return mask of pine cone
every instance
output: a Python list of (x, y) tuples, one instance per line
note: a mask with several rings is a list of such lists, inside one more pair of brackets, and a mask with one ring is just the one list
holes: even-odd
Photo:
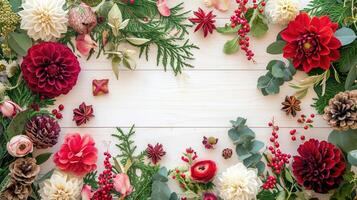
[(21, 184), (25, 185), (32, 184), (37, 176), (40, 170), (40, 166), (36, 164), (36, 160), (33, 158), (27, 157), (29, 158), (19, 158), (12, 163), (10, 164), (9, 168), (12, 180), (12, 181), (18, 183), (16, 184)]
[(86, 3), (81, 3), (81, 4), (77, 6), (70, 9), (68, 16), (69, 20), (68, 22), (70, 27), (72, 27), (77, 33), (82, 34), (86, 34), (90, 33), (93, 28), (97, 25), (97, 19), (96, 15), (92, 9), (92, 8), (85, 4)]
[(59, 134), (61, 129), (57, 121), (53, 118), (48, 115), (39, 115), (31, 118), (31, 119), (26, 125), (26, 134), (31, 140), (36, 148), (41, 149), (43, 149), (54, 146), (57, 143)]
[(20, 183), (12, 182), (14, 183), (10, 183), (8, 187), (1, 193), (0, 200), (27, 200), (27, 199), (30, 195), (32, 192), (31, 184), (25, 185), (24, 185)]
[(335, 97), (329, 100), (329, 103), (327, 107), (325, 107), (324, 112), (323, 118), (326, 120), (333, 129), (341, 131), (345, 131), (351, 129), (357, 129), (357, 110), (356, 106), (357, 102), (357, 90), (353, 90), (355, 91), (350, 91), (342, 92), (338, 93)]

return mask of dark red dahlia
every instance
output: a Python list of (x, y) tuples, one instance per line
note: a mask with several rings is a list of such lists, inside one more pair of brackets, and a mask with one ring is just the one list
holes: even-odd
[(62, 44), (53, 42), (44, 42), (35, 45), (30, 48), (21, 65), (23, 76), (29, 87), (32, 91), (48, 98), (53, 98), (63, 94), (67, 94), (73, 87), (76, 83), (80, 70), (80, 66), (76, 56), (73, 53), (68, 47)]
[(163, 148), (163, 145), (158, 143), (154, 146), (148, 143), (148, 146), (146, 150), (147, 156), (151, 161), (153, 164), (157, 164), (166, 153)]
[(305, 12), (297, 16), (295, 20), (289, 23), (287, 28), (280, 34), (287, 43), (283, 51), (283, 56), (286, 58), (292, 59), (294, 67), (303, 71), (308, 72), (315, 68), (320, 68), (326, 70), (330, 68), (330, 63), (339, 59), (340, 58), (340, 54), (338, 50), (341, 46), (341, 43), (334, 35), (338, 27), (338, 24), (332, 22), (328, 16), (316, 17), (310, 18)]
[(201, 29), (203, 30), (204, 36), (205, 38), (208, 34), (209, 33), (207, 32), (212, 33), (214, 29), (216, 29), (214, 17), (215, 19), (216, 15), (213, 15), (212, 11), (211, 11), (207, 14), (200, 8), (199, 7), (198, 11), (194, 12), (194, 15), (197, 17), (188, 19), (193, 23), (198, 24), (195, 29), (195, 33), (196, 32)]
[(324, 141), (319, 141), (315, 139), (311, 139), (298, 147), (299, 156), (294, 156), (292, 166), (294, 174), (299, 184), (304, 186), (306, 189), (313, 190), (319, 193), (326, 193), (330, 190), (338, 187), (342, 180), (342, 176), (346, 168), (346, 164), (342, 152), (336, 146), (328, 142)]
[(86, 105), (83, 101), (82, 104), (80, 104), (79, 108), (74, 109), (73, 112), (73, 121), (75, 121), (77, 126), (79, 126), (83, 124), (86, 124), (90, 119), (90, 118), (94, 117), (93, 112), (94, 112), (93, 109), (92, 105)]

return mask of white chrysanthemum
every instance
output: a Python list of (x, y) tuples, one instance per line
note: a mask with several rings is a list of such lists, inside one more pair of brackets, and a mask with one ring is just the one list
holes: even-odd
[(268, 17), (272, 23), (276, 24), (285, 25), (289, 23), (291, 21), (295, 19), (295, 18), (299, 13), (299, 6), (296, 0), (269, 0), (266, 5), (265, 10), (265, 12)]
[(55, 171), (51, 177), (51, 178), (44, 181), (40, 190), (39, 191), (41, 198), (41, 199), (52, 200), (76, 200), (80, 199), (81, 194), (81, 190), (83, 185), (82, 179), (81, 179), (77, 177), (73, 177), (69, 175), (59, 171)]
[(21, 29), (27, 30), (28, 35), (35, 40), (42, 39), (40, 40), (49, 41), (55, 38), (60, 38), (61, 34), (67, 32), (67, 20), (68, 22), (66, 11), (62, 9), (65, 4), (65, 0), (27, 0), (22, 4), (23, 10), (18, 13), (21, 17)]
[(250, 200), (255, 199), (262, 184), (261, 180), (258, 178), (256, 169), (248, 169), (241, 163), (230, 167), (224, 172), (222, 174), (218, 179), (217, 188), (219, 192), (220, 196), (223, 200)]

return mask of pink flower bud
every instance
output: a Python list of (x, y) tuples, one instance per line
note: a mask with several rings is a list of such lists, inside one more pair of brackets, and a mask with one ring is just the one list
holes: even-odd
[(22, 157), (32, 152), (33, 150), (33, 144), (29, 137), (25, 135), (18, 135), (13, 137), (12, 137), (10, 141), (7, 144), (7, 150), (9, 154), (15, 157)]
[(161, 15), (167, 17), (171, 15), (171, 11), (167, 4), (167, 0), (157, 0), (156, 4), (157, 3), (158, 12), (159, 11)]
[(9, 100), (8, 100), (4, 101), (4, 102), (0, 104), (0, 112), (6, 117), (14, 117), (17, 113), (22, 111), (22, 108), (20, 106), (13, 102)]
[(121, 173), (115, 176), (113, 180), (114, 182), (114, 189), (122, 195), (122, 197), (126, 197), (126, 196), (130, 195), (133, 190), (133, 187), (131, 186), (129, 178), (127, 174)]
[(92, 198), (93, 194), (91, 186), (87, 185), (84, 185), (82, 189), (81, 194), (82, 200), (90, 200)]
[(96, 42), (92, 40), (91, 36), (88, 34), (81, 34), (83, 35), (78, 35), (76, 38), (76, 47), (79, 52), (84, 56), (88, 56), (91, 50), (97, 47), (97, 43)]

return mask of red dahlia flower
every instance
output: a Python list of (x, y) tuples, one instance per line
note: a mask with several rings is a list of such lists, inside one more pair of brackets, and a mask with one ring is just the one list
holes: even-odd
[(207, 183), (211, 181), (212, 181), (216, 174), (217, 170), (217, 166), (215, 162), (211, 160), (202, 160), (204, 161), (199, 161), (194, 163), (191, 167), (190, 169), (190, 173), (192, 180), (202, 183)]
[(294, 174), (299, 184), (304, 186), (306, 189), (313, 190), (319, 193), (326, 193), (330, 190), (338, 187), (342, 180), (342, 176), (345, 170), (346, 166), (344, 158), (342, 152), (334, 145), (325, 141), (319, 141), (315, 139), (311, 139), (298, 147), (299, 156), (294, 156), (292, 166)]
[(67, 94), (73, 87), (76, 83), (80, 69), (79, 63), (76, 56), (73, 53), (68, 47), (62, 44), (53, 42), (45, 42), (34, 45), (30, 48), (21, 65), (21, 67), (24, 79), (29, 87), (34, 92), (49, 98), (57, 97), (62, 94)]
[(60, 149), (54, 156), (54, 162), (59, 169), (65, 172), (69, 172), (75, 175), (79, 176), (83, 176), (90, 172), (94, 171), (97, 168), (96, 164), (98, 156), (97, 155), (97, 149), (94, 142), (93, 138), (88, 135), (81, 136), (79, 133), (73, 133), (75, 134), (70, 134), (65, 137), (65, 140)]
[(287, 43), (283, 51), (283, 56), (286, 58), (292, 59), (294, 67), (303, 71), (308, 72), (315, 68), (320, 68), (325, 70), (329, 69), (331, 62), (340, 59), (340, 54), (338, 50), (341, 46), (341, 43), (334, 35), (338, 27), (338, 24), (332, 22), (328, 16), (310, 18), (307, 13), (302, 13), (297, 16), (295, 20), (289, 23), (287, 28), (280, 34)]

